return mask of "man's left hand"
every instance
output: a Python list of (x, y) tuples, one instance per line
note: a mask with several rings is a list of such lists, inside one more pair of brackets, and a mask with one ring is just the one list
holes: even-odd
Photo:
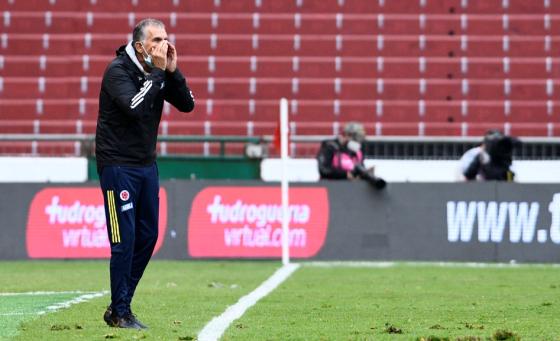
[(169, 72), (173, 72), (176, 70), (177, 64), (177, 54), (175, 46), (169, 42), (168, 41), (167, 60), (167, 65), (166, 70)]

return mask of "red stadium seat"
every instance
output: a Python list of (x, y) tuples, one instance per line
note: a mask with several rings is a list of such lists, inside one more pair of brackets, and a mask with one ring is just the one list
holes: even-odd
[[(342, 121), (355, 120), (364, 122), (369, 135), (436, 135), (477, 136), (497, 126), (519, 135), (552, 136), (557, 132), (552, 124), (557, 121), (560, 42), (560, 6), (557, 1), (391, 0), (294, 0), (286, 1), (164, 0), (160, 1), (134, 0), (9, 0), (0, 4), (0, 129), (4, 133), (94, 132), (101, 78), (116, 49), (130, 40), (132, 27), (140, 19), (148, 16), (162, 19), (179, 52), (179, 65), (197, 99), (197, 108), (193, 113), (183, 114), (166, 104), (160, 130), (164, 134), (270, 135), (276, 126), (279, 97), (289, 97), (293, 134), (334, 134)], [(168, 143), (159, 147), (161, 152), (214, 153), (220, 148), (203, 144), (183, 145)], [(34, 151), (49, 153), (53, 148), (36, 145)], [(231, 148), (241, 153), (242, 145)], [(17, 147), (30, 151), (30, 145)]]
[(101, 55), (90, 55), (58, 56), (54, 55), (50, 56), (44, 55), (36, 56), (14, 55), (0, 56), (0, 61), (3, 57), (4, 62), (4, 66), (0, 68), (4, 77), (36, 77), (40, 76), (49, 77), (66, 77), (71, 76), (75, 77), (86, 76), (100, 77), (103, 73), (109, 62), (112, 60), (113, 56), (109, 55), (105, 56)]
[(89, 77), (83, 76), (81, 77), (31, 77), (27, 78), (23, 77), (14, 77), (4, 78), (4, 84), (3, 89), (0, 93), (0, 98), (29, 98), (37, 97), (53, 99), (59, 99), (82, 97), (86, 97), (99, 96), (101, 77)]
[[(466, 2), (466, 6), (456, 6), (456, 9), (461, 12), (466, 12), (474, 14), (486, 14), (491, 13), (500, 14), (504, 13), (517, 14), (525, 14), (529, 13), (534, 14), (541, 14), (545, 13), (549, 10), (553, 10), (553, 7), (547, 8), (544, 7), (545, 1), (537, 1), (531, 2), (511, 0), (505, 2), (501, 1), (491, 2), (470, 0)], [(554, 5), (554, 1), (550, 1), (550, 5)]]

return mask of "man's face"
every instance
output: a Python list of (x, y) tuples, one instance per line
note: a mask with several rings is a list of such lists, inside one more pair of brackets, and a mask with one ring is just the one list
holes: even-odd
[[(158, 45), (163, 43), (163, 42), (168, 40), (167, 34), (164, 28), (159, 26), (154, 25), (150, 25), (146, 27), (146, 39), (142, 42), (145, 50), (148, 54), (152, 55), (154, 48)], [(136, 51), (142, 54), (145, 58), (145, 54), (142, 49), (140, 42), (136, 42)]]

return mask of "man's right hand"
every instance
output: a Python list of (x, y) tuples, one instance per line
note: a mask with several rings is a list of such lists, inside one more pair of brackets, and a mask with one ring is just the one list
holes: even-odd
[(152, 55), (153, 62), (154, 66), (161, 69), (165, 71), (165, 70), (167, 66), (167, 52), (168, 48), (167, 41), (162, 41), (162, 42), (156, 45), (153, 50)]

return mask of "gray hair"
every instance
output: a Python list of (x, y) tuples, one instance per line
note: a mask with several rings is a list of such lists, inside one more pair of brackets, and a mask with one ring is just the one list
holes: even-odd
[(133, 42), (141, 42), (145, 40), (146, 36), (146, 27), (151, 26), (157, 26), (162, 28), (166, 28), (163, 22), (159, 20), (151, 18), (147, 18), (142, 20), (135, 26), (135, 27), (133, 31)]
[(365, 132), (363, 124), (356, 122), (349, 122), (345, 125), (344, 130), (344, 135), (348, 137), (353, 140), (361, 142), (365, 139)]

